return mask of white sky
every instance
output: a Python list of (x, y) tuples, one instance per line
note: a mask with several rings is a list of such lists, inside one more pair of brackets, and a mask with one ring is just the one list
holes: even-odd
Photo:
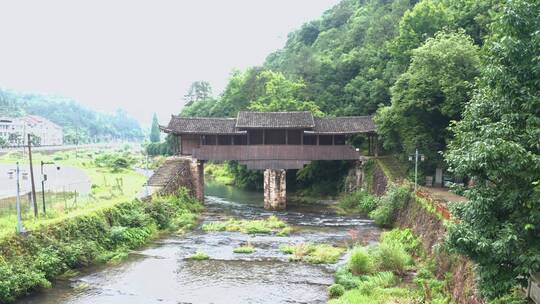
[(0, 0), (0, 87), (27, 92), (55, 94), (73, 98), (94, 109), (109, 112), (122, 108), (146, 125), (150, 122), (152, 113), (157, 112), (162, 124), (167, 122), (171, 113), (179, 112), (182, 105), (182, 98), (190, 84), (197, 80), (209, 80), (216, 94), (222, 91), (232, 70), (262, 64), (269, 53), (284, 46), (287, 34), (307, 21), (317, 18), (326, 10), (337, 4), (339, 0), (194, 0), (189, 1), (157, 0), (152, 1), (122, 0), (52, 0), (46, 1)]

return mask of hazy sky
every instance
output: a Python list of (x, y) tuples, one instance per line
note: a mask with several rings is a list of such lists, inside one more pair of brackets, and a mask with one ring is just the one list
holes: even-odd
[(166, 123), (170, 114), (180, 112), (182, 97), (191, 83), (197, 80), (209, 80), (216, 93), (220, 93), (225, 85), (232, 69), (262, 64), (269, 53), (284, 46), (288, 32), (317, 17), (340, 0), (213, 0), (171, 1), (101, 0), (84, 1), (68, 0), (30, 1), (20, 0), (6, 1), (0, 0), (0, 87), (28, 92), (56, 94), (72, 98), (97, 110), (110, 112), (122, 107), (144, 124), (149, 123), (153, 112), (157, 112), (161, 123)]

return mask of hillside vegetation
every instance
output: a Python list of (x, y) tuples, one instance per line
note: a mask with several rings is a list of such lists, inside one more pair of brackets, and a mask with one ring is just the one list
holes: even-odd
[(98, 140), (112, 139), (133, 140), (137, 140), (143, 138), (143, 133), (139, 124), (136, 120), (128, 116), (126, 112), (119, 110), (112, 114), (98, 112), (85, 107), (70, 99), (56, 96), (36, 94), (26, 94), (0, 89), (0, 117), (17, 117), (27, 115), (38, 115), (46, 118), (62, 127), (64, 132), (64, 141), (67, 143), (86, 143)]

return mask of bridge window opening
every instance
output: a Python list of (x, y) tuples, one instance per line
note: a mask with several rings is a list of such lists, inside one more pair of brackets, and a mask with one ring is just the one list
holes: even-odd
[(265, 130), (265, 144), (270, 145), (282, 145), (286, 144), (286, 130)]
[(232, 143), (232, 137), (229, 135), (218, 135), (218, 145), (231, 145)]
[(332, 145), (333, 143), (333, 136), (331, 135), (319, 135), (319, 145)]
[(288, 130), (287, 133), (287, 144), (292, 145), (300, 145), (301, 143), (302, 131), (298, 130)]
[(217, 143), (217, 136), (215, 135), (203, 135), (202, 138), (202, 144), (205, 145), (216, 145)]
[(259, 145), (263, 144), (263, 130), (250, 130), (248, 134), (249, 138), (249, 144), (252, 145)]
[(237, 135), (233, 136), (233, 145), (247, 145), (247, 136), (245, 135)]
[(345, 145), (346, 143), (346, 137), (343, 135), (334, 135), (334, 145)]
[(308, 135), (304, 134), (303, 137), (303, 144), (306, 145), (316, 145), (317, 143), (317, 139), (316, 135)]

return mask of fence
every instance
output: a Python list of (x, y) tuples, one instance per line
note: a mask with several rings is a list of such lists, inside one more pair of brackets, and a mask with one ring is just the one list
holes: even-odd
[[(39, 212), (42, 213), (43, 207), (43, 199), (44, 197), (47, 212), (51, 211), (58, 212), (65, 212), (102, 201), (106, 201), (123, 194), (123, 180), (120, 178), (108, 182), (98, 190), (94, 188), (89, 181), (84, 181), (61, 185), (46, 185), (45, 191), (41, 192), (41, 184), (36, 184), (36, 198)], [(21, 193), (20, 197), (21, 201), (21, 210), (24, 218), (29, 218), (33, 216), (33, 210), (34, 206), (31, 193), (26, 187)], [(16, 213), (16, 196), (5, 197), (0, 199), (0, 215)]]

